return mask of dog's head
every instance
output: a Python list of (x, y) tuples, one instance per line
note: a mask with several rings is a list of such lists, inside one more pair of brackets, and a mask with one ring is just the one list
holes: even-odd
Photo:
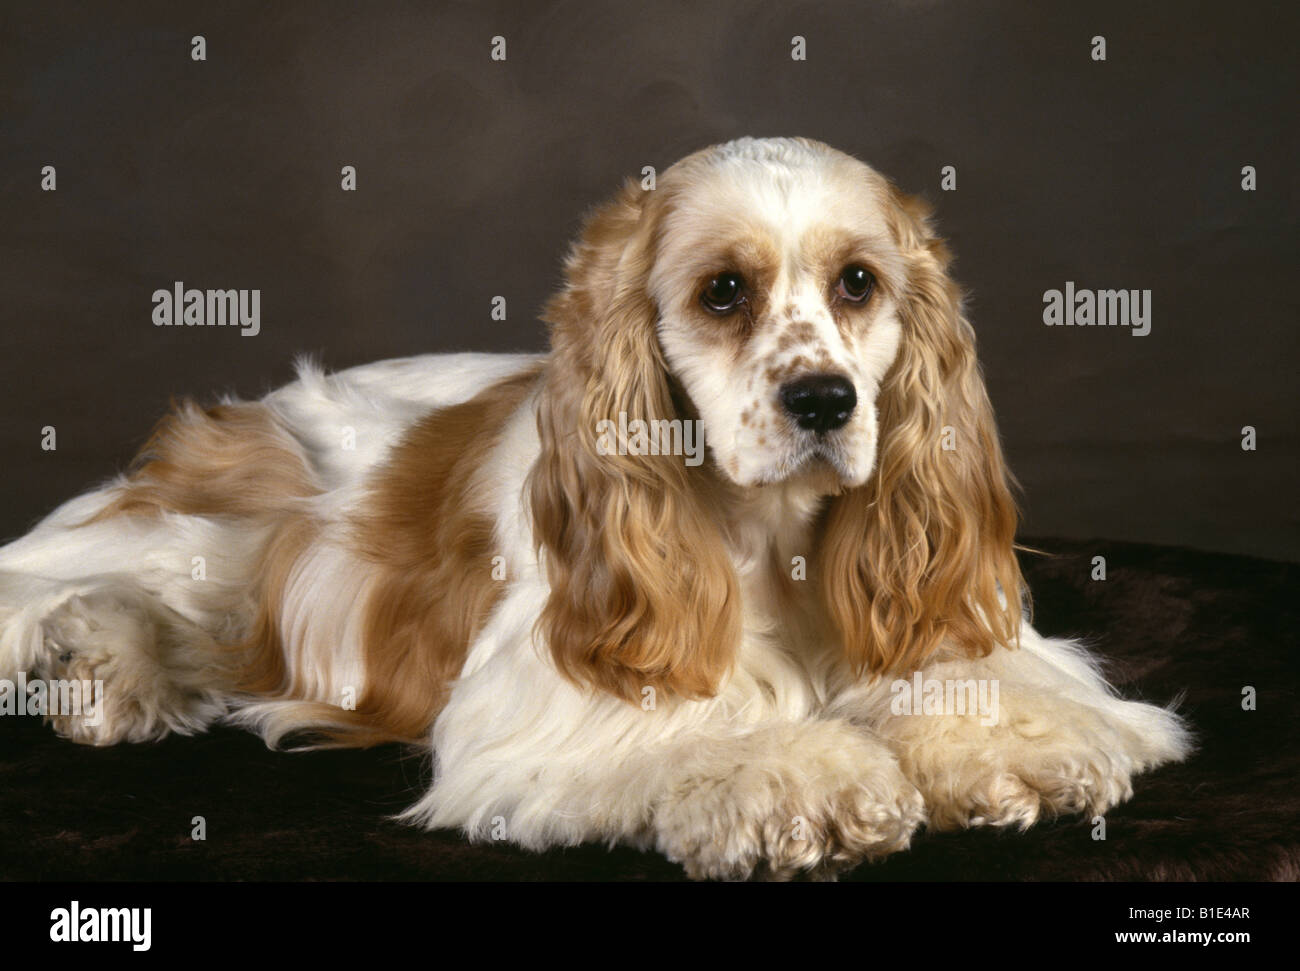
[[(548, 307), (554, 352), (541, 414), (543, 456), (533, 477), (533, 517), (553, 591), (541, 625), (563, 670), (632, 698), (644, 686), (661, 684), (689, 695), (709, 694), (729, 661), (738, 635), (738, 586), (724, 546), (728, 503), (761, 490), (793, 490), (829, 498), (807, 559), (833, 626), (857, 667), (905, 668), (945, 643), (979, 653), (1016, 639), (1023, 587), (1012, 551), (1016, 512), (959, 291), (947, 274), (948, 252), (930, 228), (927, 210), (859, 160), (805, 139), (743, 139), (693, 154), (665, 171), (651, 191), (632, 183), (589, 219), (568, 260), (566, 286)], [(601, 447), (601, 430), (636, 422), (699, 421), (710, 460), (701, 469), (657, 448)]]
[(882, 379), (897, 357), (902, 329), (898, 311), (907, 286), (906, 264), (900, 242), (889, 226), (894, 193), (882, 177), (854, 159), (812, 142), (743, 140), (691, 156), (664, 173), (656, 251), (646, 290), (658, 311), (657, 336), (669, 369), (699, 414), (718, 471), (739, 486), (770, 485), (813, 475), (831, 491), (864, 484), (872, 470), (876, 447), (876, 401)]

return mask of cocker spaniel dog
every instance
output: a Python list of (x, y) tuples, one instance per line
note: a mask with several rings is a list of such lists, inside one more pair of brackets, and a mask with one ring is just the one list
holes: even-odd
[(741, 139), (685, 157), (647, 190), (632, 182), (589, 218), (567, 261), (564, 286), (548, 305), (549, 355), (421, 355), (326, 375), (313, 366), (259, 402), (182, 403), (159, 425), (129, 473), (64, 505), (0, 553), (0, 677), (103, 685), (100, 708), (70, 714), (50, 701), (48, 716), (63, 735), (97, 745), (195, 732), (220, 719), (257, 730), (269, 744), (362, 746), (397, 740), (430, 748), (437, 764), (433, 783), (405, 819), (538, 849), (593, 840), (655, 848), (698, 878), (821, 876), (906, 848), (917, 827), (1027, 826), (1045, 814), (1103, 811), (1130, 796), (1133, 774), (1187, 755), (1191, 736), (1171, 709), (1119, 699), (1080, 646), (1034, 632), (1013, 545), (1018, 515), (960, 294), (925, 207), (858, 160), (809, 139)]

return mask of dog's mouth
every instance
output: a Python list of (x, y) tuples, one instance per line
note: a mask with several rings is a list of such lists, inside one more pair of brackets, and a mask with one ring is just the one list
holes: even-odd
[(835, 487), (832, 491), (854, 484), (857, 471), (854, 464), (838, 441), (820, 437), (805, 448), (800, 462), (799, 475), (816, 480), (832, 480)]
[(859, 469), (839, 442), (834, 437), (818, 436), (795, 442), (786, 453), (768, 465), (755, 476), (753, 481), (745, 484), (761, 486), (800, 483), (814, 486), (822, 493), (832, 495), (859, 484)]

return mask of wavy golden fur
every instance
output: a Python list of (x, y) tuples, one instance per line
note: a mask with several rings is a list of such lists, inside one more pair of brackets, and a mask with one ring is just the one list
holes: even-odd
[(904, 332), (899, 356), (881, 388), (880, 422), (881, 440), (877, 471), (868, 483), (834, 499), (825, 518), (820, 545), (823, 603), (841, 634), (847, 658), (860, 670), (908, 671), (917, 669), (945, 640), (975, 656), (987, 655), (996, 645), (1015, 645), (1028, 596), (1013, 549), (1018, 515), (990, 404), (976, 359), (974, 331), (963, 313), (960, 290), (948, 274), (950, 252), (930, 227), (928, 205), (894, 190), (892, 224), (907, 262), (908, 285), (900, 307)]
[(675, 456), (597, 455), (594, 434), (598, 422), (621, 413), (648, 421), (678, 413), (655, 332), (656, 310), (646, 290), (664, 197), (642, 192), (630, 180), (616, 199), (590, 217), (568, 260), (566, 287), (551, 301), (545, 316), (551, 324), (552, 356), (547, 366), (538, 418), (542, 451), (529, 483), (535, 533), (552, 591), (538, 623), (561, 672), (634, 701), (648, 685), (690, 697), (709, 696), (729, 666), (740, 626), (739, 590), (721, 538), (712, 474), (690, 470)]

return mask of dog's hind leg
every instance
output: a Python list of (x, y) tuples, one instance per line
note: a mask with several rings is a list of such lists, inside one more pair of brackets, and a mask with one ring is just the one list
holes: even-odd
[(84, 516), (105, 494), (93, 493), (64, 505), (26, 536), (0, 549), (0, 678), (28, 687), (21, 709), (45, 715), (59, 733), (79, 742), (101, 745), (157, 739), (171, 731), (186, 734), (201, 730), (225, 712), (231, 684), (230, 654), (212, 635), (237, 630), (242, 622), (243, 583), (223, 583), (220, 577), (195, 579), (190, 552), (207, 532), (231, 533), (231, 527), (209, 522), (120, 517), (86, 524)]
[(49, 718), (57, 732), (75, 741), (98, 745), (154, 740), (172, 732), (190, 734), (203, 729), (225, 712), (230, 675), (223, 665), (223, 653), (206, 632), (163, 604), (157, 597), (130, 580), (105, 580), (84, 593), (73, 594), (41, 622), (43, 652), (36, 668), (48, 684), (73, 683), (93, 692), (93, 702), (77, 713), (66, 712), (51, 702)]

